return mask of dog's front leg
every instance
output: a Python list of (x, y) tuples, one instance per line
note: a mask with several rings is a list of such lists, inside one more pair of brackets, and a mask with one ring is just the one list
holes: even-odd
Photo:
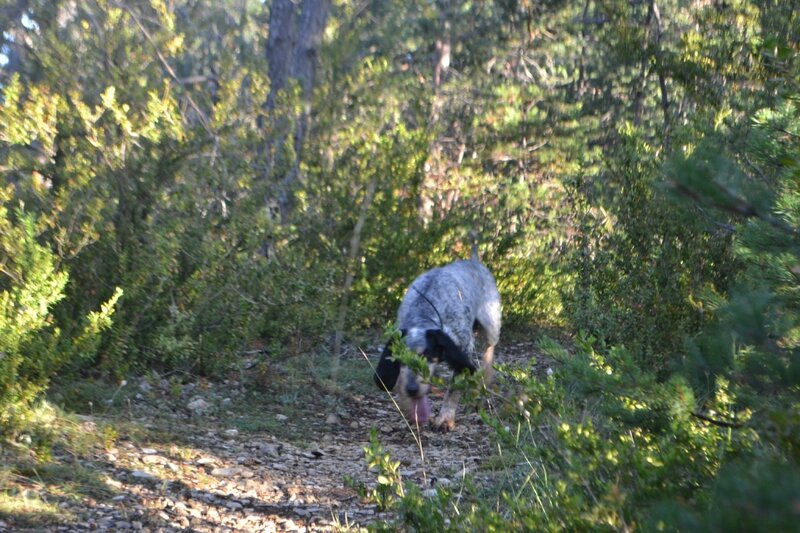
[(433, 421), (433, 428), (438, 431), (451, 431), (455, 429), (455, 415), (461, 394), (461, 390), (453, 390), (451, 383), (446, 393), (438, 416)]

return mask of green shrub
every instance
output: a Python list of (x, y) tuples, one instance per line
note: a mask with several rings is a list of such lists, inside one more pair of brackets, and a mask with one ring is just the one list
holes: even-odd
[(644, 528), (650, 531), (663, 531), (702, 532), (715, 531), (738, 532), (765, 531), (791, 531), (796, 530), (800, 512), (798, 508), (798, 495), (800, 491), (800, 471), (795, 463), (790, 463), (767, 457), (750, 461), (733, 463), (724, 467), (710, 488), (707, 503), (701, 506), (677, 502), (665, 503), (655, 507)]
[(13, 217), (6, 206), (11, 194), (9, 189), (4, 189), (0, 198), (0, 276), (0, 401), (1, 423), (6, 423), (10, 405), (27, 403), (46, 386), (48, 380), (60, 364), (64, 362), (65, 355), (60, 352), (57, 344), (59, 332), (52, 324), (51, 308), (64, 296), (64, 288), (68, 279), (67, 273), (59, 270), (53, 253), (36, 241), (36, 218), (19, 209)]
[(37, 395), (43, 391), (52, 377), (67, 364), (74, 361), (93, 357), (98, 349), (101, 333), (111, 326), (114, 307), (122, 292), (118, 289), (109, 301), (105, 302), (99, 311), (89, 313), (75, 337), (64, 336), (54, 322), (52, 308), (63, 298), (68, 275), (58, 264), (54, 253), (37, 241), (37, 218), (20, 208), (12, 215), (6, 206), (11, 194), (8, 188), (0, 191), (0, 294), (0, 414), (0, 427), (12, 423), (15, 417), (24, 415), (26, 408)]
[[(376, 529), (393, 526), (413, 531), (466, 529), (470, 530), (609, 531), (636, 529), (663, 519), (663, 510), (680, 501), (690, 509), (705, 509), (721, 500), (735, 498), (739, 491), (755, 491), (771, 474), (737, 490), (735, 475), (719, 473), (743, 464), (757, 473), (760, 458), (771, 454), (760, 437), (751, 411), (739, 407), (737, 398), (727, 384), (721, 382), (714, 397), (699, 403), (685, 380), (678, 376), (659, 382), (649, 370), (642, 370), (629, 350), (596, 348), (592, 338), (579, 338), (573, 354), (551, 341), (543, 341), (540, 347), (547, 357), (557, 361), (555, 374), (541, 379), (519, 368), (505, 384), (512, 390), (512, 400), (483, 420), (491, 427), (497, 454), (486, 461), (480, 484), (468, 481), (462, 486), (424, 494), (407, 482), (400, 491), (402, 480), (391, 477), (394, 497), (386, 502), (395, 513), (395, 523), (379, 525)], [(764, 506), (779, 513), (776, 524), (792, 518), (791, 508), (778, 509), (785, 496), (764, 497)], [(382, 463), (390, 464), (392, 460), (382, 455)], [(779, 486), (784, 488), (795, 482), (790, 480)]]
[(724, 292), (735, 269), (731, 255), (732, 237), (724, 232), (710, 232), (706, 222), (688, 205), (667, 194), (655, 148), (643, 139), (640, 131), (627, 124), (619, 133), (618, 144), (606, 159), (607, 169), (598, 178), (579, 187), (583, 194), (581, 229), (577, 247), (570, 256), (571, 267), (577, 274), (574, 291), (568, 295), (567, 311), (576, 330), (587, 331), (611, 344), (624, 344), (654, 368), (663, 371), (672, 364), (670, 356), (681, 349), (684, 337), (698, 332), (706, 316), (700, 302), (705, 295)]

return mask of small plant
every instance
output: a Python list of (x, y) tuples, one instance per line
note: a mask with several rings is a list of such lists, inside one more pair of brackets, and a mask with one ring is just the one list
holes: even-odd
[(102, 428), (101, 435), (104, 449), (108, 451), (109, 450), (113, 449), (119, 437), (119, 432), (113, 426), (109, 425), (104, 425)]
[(468, 391), (480, 391), (482, 384), (481, 374), (477, 372), (473, 373), (463, 372), (455, 376), (451, 383), (447, 384), (442, 377), (431, 373), (430, 363), (426, 357), (415, 352), (407, 347), (402, 340), (400, 331), (392, 325), (387, 328), (385, 335), (389, 340), (392, 352), (392, 358), (408, 368), (424, 381), (429, 384), (444, 387), (450, 387), (455, 390)]
[(450, 491), (444, 488), (438, 488), (424, 491), (411, 482), (404, 483), (399, 472), (400, 462), (392, 459), (389, 453), (381, 446), (376, 429), (371, 430), (370, 445), (364, 448), (366, 459), (370, 469), (376, 473), (376, 486), (372, 490), (348, 477), (345, 478), (345, 483), (356, 491), (362, 499), (377, 505), (379, 511), (395, 511), (398, 521), (377, 522), (370, 525), (370, 531), (395, 531), (399, 529), (424, 532), (452, 530), (459, 519), (457, 506)]
[(367, 493), (367, 499), (376, 504), (381, 511), (392, 508), (397, 499), (406, 496), (399, 470), (401, 462), (392, 460), (391, 456), (383, 447), (378, 438), (377, 429), (373, 428), (370, 435), (370, 444), (364, 448), (365, 456), (369, 468), (375, 470), (377, 474), (377, 486)]
[(387, 344), (391, 347), (393, 360), (397, 361), (406, 366), (418, 376), (426, 380), (430, 379), (430, 368), (427, 359), (423, 356), (409, 349), (403, 341), (400, 330), (394, 325), (389, 325), (386, 329), (384, 336), (388, 338)]
[(180, 378), (175, 377), (171, 377), (169, 381), (169, 391), (171, 398), (175, 399), (179, 398), (183, 389), (182, 384)]
[(25, 489), (0, 490), (0, 518), (16, 518), (18, 521), (16, 525), (23, 526), (39, 526), (66, 523), (73, 518), (70, 514), (67, 514), (54, 503), (47, 501), (34, 492)]

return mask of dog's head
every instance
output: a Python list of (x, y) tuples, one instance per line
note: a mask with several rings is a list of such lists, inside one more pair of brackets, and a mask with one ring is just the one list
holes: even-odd
[[(431, 386), (409, 368), (393, 358), (390, 340), (384, 349), (375, 372), (374, 379), (376, 384), (380, 389), (390, 391), (395, 390), (399, 396), (398, 403), (408, 418), (420, 424), (425, 423), (430, 416), (430, 404), (428, 396)], [(474, 373), (477, 369), (471, 358), (441, 329), (422, 329), (401, 330), (403, 340), (408, 348), (427, 359), (429, 367), (429, 375), (433, 375), (436, 364), (444, 361), (457, 373), (467, 370)]]

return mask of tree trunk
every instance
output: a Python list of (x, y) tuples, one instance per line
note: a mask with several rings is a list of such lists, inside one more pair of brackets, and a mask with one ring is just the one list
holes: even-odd
[(664, 71), (663, 52), (661, 47), (662, 27), (662, 21), (660, 12), (655, 0), (652, 0), (650, 9), (654, 17), (656, 33), (655, 39), (656, 51), (655, 50), (657, 64), (661, 101), (661, 105), (663, 114), (664, 134), (662, 143), (665, 153), (670, 153), (670, 102), (666, 78)]
[[(270, 90), (265, 106), (267, 112), (275, 110), (278, 93), (287, 89), (290, 80), (296, 80), (300, 87), (303, 107), (301, 113), (293, 119), (293, 124), (281, 124), (276, 130), (282, 132), (267, 148), (266, 178), (277, 181), (276, 201), (282, 222), (286, 222), (293, 208), (292, 190), (298, 178), (301, 152), (307, 131), (319, 51), (332, 0), (304, 0), (298, 5), (290, 0), (274, 0), (271, 7), (269, 34), (266, 54), (269, 66)], [(283, 146), (288, 141), (289, 131), (293, 132), (293, 160), (276, 166), (276, 160), (284, 153)], [(276, 168), (284, 169), (283, 176), (271, 176)]]
[(266, 53), (270, 83), (270, 90), (265, 107), (270, 111), (274, 109), (277, 93), (285, 89), (290, 75), (292, 51), (296, 40), (297, 8), (292, 0), (273, 0), (270, 10), (269, 31)]
[(323, 33), (330, 9), (330, 0), (303, 0), (300, 14), (296, 40), (292, 56), (292, 77), (297, 79), (301, 87), (304, 100), (310, 101), (315, 79), (315, 74), (318, 61), (318, 51), (322, 41)]

